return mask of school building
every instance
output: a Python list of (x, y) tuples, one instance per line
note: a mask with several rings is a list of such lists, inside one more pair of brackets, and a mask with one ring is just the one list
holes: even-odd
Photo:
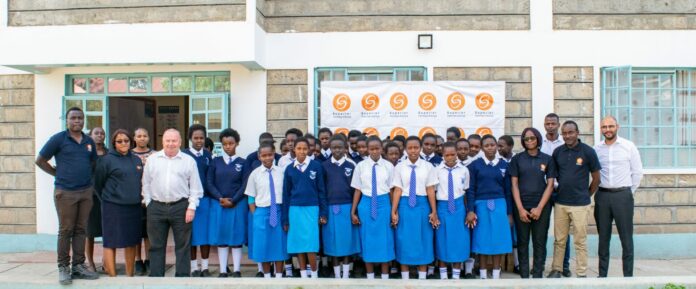
[[(506, 81), (505, 132), (516, 137), (528, 125), (543, 129), (543, 117), (551, 111), (578, 122), (582, 140), (590, 145), (600, 142), (599, 123), (601, 116), (612, 113), (621, 124), (620, 135), (634, 141), (640, 150), (646, 174), (635, 199), (636, 256), (641, 257), (696, 257), (696, 31), (696, 0), (583, 0), (154, 0), (46, 1), (0, 0), (0, 239), (14, 240), (6, 250), (54, 250), (57, 221), (53, 200), (53, 178), (34, 167), (35, 156), (50, 136), (65, 128), (64, 110), (75, 105), (86, 111), (86, 130), (101, 125), (108, 134), (117, 128), (149, 127), (155, 148), (159, 146), (163, 127), (178, 127), (184, 134), (191, 123), (205, 124), (213, 140), (224, 127), (236, 128), (243, 138), (238, 152), (244, 156), (256, 147), (258, 133), (269, 131), (279, 138), (290, 126), (314, 133), (320, 126), (319, 103), (322, 81), (390, 80), (403, 81), (493, 80)], [(589, 252), (596, 255), (596, 239), (589, 239)], [(619, 248), (618, 238), (611, 247)]]

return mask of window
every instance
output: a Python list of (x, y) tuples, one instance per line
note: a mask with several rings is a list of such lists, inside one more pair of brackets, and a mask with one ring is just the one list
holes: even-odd
[(602, 69), (602, 116), (609, 115), (616, 117), (621, 127), (619, 135), (633, 141), (639, 149), (644, 168), (692, 168), (696, 167), (696, 114), (696, 68), (642, 68), (630, 67), (614, 67)]
[(388, 67), (386, 68), (319, 68), (315, 69), (314, 109), (314, 130), (315, 134), (318, 132), (320, 124), (320, 104), (321, 82), (326, 81), (426, 81), (426, 67)]

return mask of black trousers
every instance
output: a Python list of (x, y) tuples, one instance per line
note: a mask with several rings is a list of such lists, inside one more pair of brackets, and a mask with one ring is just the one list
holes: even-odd
[(165, 272), (167, 239), (170, 228), (172, 229), (175, 244), (176, 266), (175, 277), (186, 277), (190, 276), (190, 262), (191, 258), (190, 251), (191, 244), (192, 224), (185, 222), (185, 214), (189, 204), (185, 198), (180, 201), (168, 204), (155, 201), (150, 202), (147, 208), (147, 230), (151, 246), (149, 251), (150, 255), (150, 277), (163, 277)]
[[(532, 272), (535, 278), (542, 278), (545, 266), (546, 252), (546, 248), (550, 219), (551, 207), (548, 203), (542, 211), (539, 220), (533, 220), (529, 223), (522, 222), (519, 218), (519, 213), (517, 209), (513, 209), (514, 218), (517, 234), (519, 266), (520, 268), (520, 276), (523, 278), (529, 278), (530, 271), (529, 262), (529, 252), (530, 234), (531, 234), (533, 253), (533, 264), (534, 272)], [(533, 208), (524, 208), (528, 211)]]
[(599, 240), (598, 250), (599, 262), (599, 277), (606, 277), (609, 268), (610, 248), (610, 243), (612, 232), (612, 221), (615, 221), (622, 247), (622, 255), (623, 271), (624, 277), (633, 277), (633, 271), (634, 256), (633, 233), (634, 199), (630, 188), (626, 188), (618, 191), (608, 191), (600, 188), (595, 197), (595, 202), (594, 215), (597, 227)]

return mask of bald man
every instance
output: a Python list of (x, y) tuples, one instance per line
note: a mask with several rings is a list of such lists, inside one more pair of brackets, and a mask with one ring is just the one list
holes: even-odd
[(599, 261), (599, 277), (607, 277), (610, 253), (610, 241), (612, 233), (612, 223), (615, 221), (622, 247), (623, 277), (633, 277), (633, 226), (634, 204), (633, 195), (638, 187), (643, 175), (640, 155), (635, 145), (630, 141), (618, 136), (619, 125), (614, 117), (608, 116), (601, 121), (600, 127), (604, 140), (594, 147), (601, 165), (599, 190), (595, 196), (594, 216), (597, 226), (599, 241), (598, 251)]
[(165, 260), (168, 232), (171, 227), (174, 237), (176, 261), (175, 277), (190, 277), (190, 255), (192, 223), (196, 208), (204, 192), (195, 161), (192, 157), (180, 151), (181, 141), (180, 133), (174, 129), (167, 129), (162, 137), (163, 149), (148, 157), (142, 181), (143, 202), (147, 208), (147, 230), (151, 246), (150, 251), (150, 277), (164, 277)]

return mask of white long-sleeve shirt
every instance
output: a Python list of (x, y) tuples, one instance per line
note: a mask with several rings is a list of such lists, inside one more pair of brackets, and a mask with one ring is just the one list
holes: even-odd
[(640, 155), (638, 150), (632, 142), (626, 139), (617, 136), (617, 140), (612, 144), (608, 145), (603, 141), (594, 147), (599, 159), (601, 165), (600, 176), (600, 187), (612, 189), (613, 188), (630, 187), (634, 194), (639, 185), (643, 175), (643, 169)]
[(163, 202), (174, 202), (186, 197), (189, 203), (188, 208), (195, 210), (199, 203), (199, 199), (203, 196), (204, 190), (199, 175), (195, 160), (190, 156), (185, 154), (180, 151), (173, 157), (166, 156), (162, 150), (148, 157), (142, 181), (142, 187), (143, 201), (147, 207), (152, 200)]

